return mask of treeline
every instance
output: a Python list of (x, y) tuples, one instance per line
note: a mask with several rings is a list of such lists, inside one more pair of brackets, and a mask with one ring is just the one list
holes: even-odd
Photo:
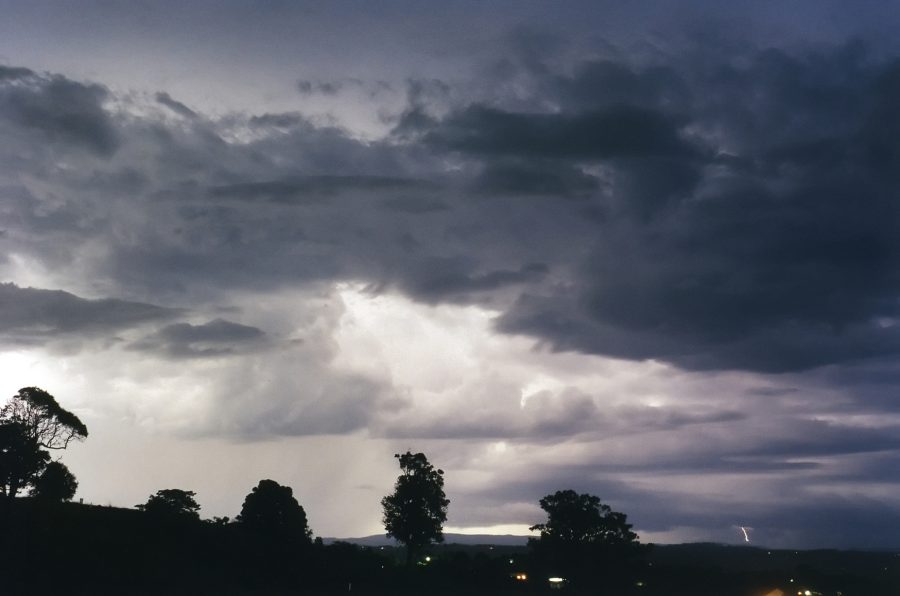
[[(61, 407), (47, 391), (27, 386), (14, 395), (0, 411), (0, 516), (4, 531), (0, 563), (9, 566), (6, 587), (33, 594), (39, 582), (50, 591), (78, 585), (100, 590), (115, 585), (119, 590), (167, 586), (166, 590), (218, 585), (241, 590), (308, 589), (327, 592), (356, 590), (376, 593), (490, 590), (494, 593), (554, 588), (586, 588), (596, 584), (598, 570), (602, 570), (605, 585), (628, 586), (634, 562), (645, 552), (623, 514), (613, 511), (596, 497), (562, 490), (539, 501), (549, 518), (532, 529), (540, 530), (540, 538), (532, 540), (531, 558), (512, 568), (501, 560), (469, 560), (462, 556), (434, 559), (427, 554), (429, 546), (443, 541), (442, 531), (450, 501), (444, 491), (444, 471), (434, 467), (423, 453), (396, 454), (400, 469), (393, 491), (381, 500), (385, 533), (406, 547), (402, 566), (379, 552), (347, 544), (326, 545), (313, 538), (305, 512), (290, 488), (265, 478), (247, 495), (237, 517), (201, 520), (195, 492), (179, 488), (161, 489), (131, 510), (69, 504), (77, 489), (77, 480), (60, 460), (52, 461), (51, 451), (62, 451), (73, 441), (85, 440), (89, 431), (77, 416)], [(557, 578), (556, 583), (534, 581), (536, 576)]]
[(32, 387), (21, 389), (0, 411), (0, 594), (436, 594), (534, 594), (560, 591), (571, 594), (658, 595), (695, 594), (736, 595), (794, 593), (803, 584), (813, 593), (850, 595), (897, 589), (899, 568), (892, 559), (870, 572), (836, 574), (833, 566), (821, 569), (764, 565), (753, 569), (715, 564), (708, 550), (694, 559), (673, 561), (655, 557), (649, 546), (641, 544), (624, 514), (613, 510), (596, 496), (562, 489), (539, 500), (547, 520), (530, 528), (539, 534), (524, 549), (473, 552), (466, 549), (439, 548), (450, 502), (444, 492), (444, 471), (434, 467), (423, 453), (396, 454), (400, 469), (393, 491), (381, 500), (385, 533), (404, 546), (400, 555), (394, 549), (368, 548), (341, 542), (328, 545), (314, 538), (305, 511), (290, 488), (266, 478), (250, 490), (237, 516), (202, 520), (194, 491), (177, 488), (160, 489), (132, 510), (73, 503), (78, 481), (59, 460), (50, 456), (89, 435), (86, 426), (45, 391)]
[[(407, 568), (404, 549), (362, 547), (346, 543), (289, 543), (238, 524), (182, 518), (163, 521), (142, 510), (64, 503), (50, 503), (30, 498), (18, 498), (0, 536), (0, 595), (114, 595), (213, 594), (219, 595), (282, 594), (335, 595), (339, 594), (494, 595), (563, 594), (756, 596), (804, 592), (844, 596), (900, 593), (900, 575), (897, 556), (891, 553), (799, 553), (713, 545), (658, 546), (643, 557), (626, 561), (621, 569), (609, 569), (620, 563), (598, 557), (585, 571), (591, 575), (582, 582), (565, 581), (559, 591), (550, 587), (548, 565), (530, 547), (497, 547), (429, 546), (419, 562)], [(516, 580), (515, 575), (526, 575), (526, 581)]]
[(350, 582), (356, 582), (355, 592), (386, 593), (392, 590), (388, 574), (393, 568), (375, 552), (349, 545), (328, 546), (235, 523), (226, 524), (176, 516), (160, 516), (146, 511), (69, 503), (52, 503), (24, 497), (7, 506), (0, 556), (0, 566), (4, 567), (1, 594), (159, 594), (323, 593), (345, 593)]
[[(6, 504), (0, 552), (1, 594), (380, 594), (520, 594), (543, 593), (552, 589), (546, 579), (552, 575), (526, 548), (476, 552), (432, 545), (424, 548), (410, 566), (403, 548), (364, 547), (342, 542), (326, 544), (319, 539), (307, 540), (301, 535), (270, 530), (233, 520), (203, 520), (187, 515), (156, 514), (150, 511), (80, 504), (76, 502), (51, 502), (25, 497)], [(604, 574), (587, 583), (610, 585), (611, 577)], [(578, 584), (568, 584), (567, 591), (579, 593)], [(621, 593), (638, 593), (634, 587)]]

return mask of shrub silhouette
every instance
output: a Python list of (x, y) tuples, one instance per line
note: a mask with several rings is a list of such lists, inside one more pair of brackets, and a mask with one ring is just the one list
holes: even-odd
[(54, 501), (58, 502), (71, 500), (75, 495), (78, 485), (76, 478), (65, 465), (60, 462), (50, 462), (43, 471), (34, 481), (30, 494), (34, 497), (44, 501)]
[(292, 489), (269, 479), (265, 479), (260, 481), (245, 498), (241, 512), (235, 520), (245, 527), (267, 535), (295, 539), (310, 543), (312, 536), (305, 511), (293, 495)]
[(177, 489), (163, 489), (148, 498), (146, 503), (137, 505), (136, 508), (157, 517), (172, 519), (199, 520), (199, 513), (200, 505), (194, 500), (196, 492)]

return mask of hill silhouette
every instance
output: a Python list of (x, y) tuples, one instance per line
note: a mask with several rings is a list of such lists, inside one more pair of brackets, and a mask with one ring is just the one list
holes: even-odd
[[(444, 543), (448, 545), (452, 544), (463, 545), (526, 546), (529, 537), (522, 535), (469, 534), (449, 533), (444, 532)], [(340, 541), (370, 547), (397, 546), (397, 542), (383, 534), (378, 534), (362, 537), (342, 538), (326, 537), (322, 539), (326, 544)]]

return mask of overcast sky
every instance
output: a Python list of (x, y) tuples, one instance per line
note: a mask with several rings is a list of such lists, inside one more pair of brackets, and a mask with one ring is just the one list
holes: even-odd
[(204, 517), (236, 515), (245, 496), (262, 477), (292, 486), (317, 535), (350, 537), (382, 532), (380, 502), (397, 477), (396, 451), (422, 451), (446, 473), (450, 531), (522, 532), (543, 518), (537, 499), (559, 489), (590, 492), (627, 514), (644, 541), (743, 541), (742, 525), (755, 543), (778, 547), (883, 547), (900, 545), (900, 56), (896, 4), (874, 0), (861, 5), (838, 2), (595, 2), (146, 2), (0, 2), (0, 397), (32, 384), (46, 389), (87, 423), (91, 437), (63, 453), (86, 502), (132, 507), (160, 488), (195, 489)]

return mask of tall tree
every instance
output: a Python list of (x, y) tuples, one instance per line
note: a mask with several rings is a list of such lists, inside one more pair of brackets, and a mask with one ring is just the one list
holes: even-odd
[(394, 538), (406, 546), (407, 565), (411, 564), (416, 553), (429, 544), (443, 541), (442, 527), (447, 518), (447, 509), (449, 502), (443, 490), (444, 480), (442, 470), (434, 468), (423, 453), (413, 454), (408, 450), (405, 454), (395, 454), (402, 471), (395, 484), (393, 493), (384, 497), (382, 503), (384, 513), (383, 520), (387, 535)]
[(613, 510), (594, 495), (577, 493), (572, 490), (563, 490), (544, 497), (538, 502), (549, 518), (546, 522), (532, 526), (530, 530), (541, 532), (538, 539), (529, 539), (529, 543), (540, 561), (553, 568), (554, 573), (562, 573), (584, 584), (587, 579), (604, 568), (608, 580), (610, 574), (622, 570), (622, 563), (642, 551), (637, 534), (633, 532), (625, 514)]
[(237, 521), (245, 526), (269, 535), (310, 542), (312, 536), (305, 511), (293, 495), (292, 489), (269, 479), (264, 479), (259, 482), (246, 497)]
[(31, 484), (44, 468), (50, 458), (48, 450), (65, 449), (71, 441), (84, 439), (88, 434), (86, 426), (76, 415), (61, 407), (52, 395), (37, 387), (26, 387), (19, 390), (0, 410), (0, 492), (12, 500), (19, 490)]

